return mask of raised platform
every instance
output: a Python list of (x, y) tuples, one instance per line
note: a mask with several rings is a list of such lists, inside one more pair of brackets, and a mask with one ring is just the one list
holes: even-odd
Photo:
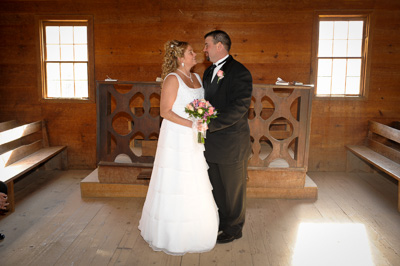
[[(159, 112), (160, 87), (158, 83), (117, 82), (99, 82), (97, 88), (98, 99), (97, 104), (97, 153), (98, 169), (82, 181), (81, 188), (82, 197), (145, 197), (155, 156), (161, 118)], [(252, 154), (248, 162), (247, 196), (251, 198), (317, 199), (318, 189), (316, 185), (307, 175), (311, 109), (311, 104), (313, 93), (313, 87), (307, 86), (286, 86), (266, 84), (253, 84), (252, 100), (249, 108), (248, 119), (252, 144)]]
[[(144, 181), (140, 184), (128, 184), (106, 183), (100, 183), (98, 176), (98, 169), (95, 169), (91, 174), (81, 181), (81, 195), (83, 198), (106, 197), (145, 197), (148, 189), (148, 181)], [(304, 187), (259, 187), (247, 186), (247, 196), (250, 198), (269, 198), (292, 199), (316, 199), (318, 195), (318, 189), (316, 185), (309, 176), (306, 175)]]

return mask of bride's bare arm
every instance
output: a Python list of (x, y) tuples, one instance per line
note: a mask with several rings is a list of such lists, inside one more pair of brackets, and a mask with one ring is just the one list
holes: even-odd
[(187, 119), (183, 118), (172, 111), (172, 107), (176, 99), (179, 86), (178, 78), (173, 75), (169, 75), (164, 81), (162, 87), (161, 94), (160, 109), (160, 113), (161, 117), (170, 121), (181, 125), (186, 126), (192, 128), (192, 121)]

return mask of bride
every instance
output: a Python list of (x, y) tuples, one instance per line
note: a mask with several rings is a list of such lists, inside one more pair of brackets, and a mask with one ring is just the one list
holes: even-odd
[(166, 43), (164, 61), (162, 68), (164, 80), (161, 91), (160, 114), (163, 117), (152, 174), (139, 225), (143, 239), (156, 251), (163, 251), (168, 254), (181, 256), (188, 252), (193, 253), (205, 252), (213, 249), (216, 243), (219, 222), (218, 211), (212, 195), (212, 190), (207, 171), (208, 167), (203, 154), (205, 145), (195, 142), (194, 133), (192, 127), (196, 129), (197, 125), (192, 125), (193, 123), (185, 112), (185, 106), (195, 99), (204, 99), (204, 89), (199, 75), (190, 72), (191, 68), (197, 64), (196, 54), (187, 42), (173, 40)]

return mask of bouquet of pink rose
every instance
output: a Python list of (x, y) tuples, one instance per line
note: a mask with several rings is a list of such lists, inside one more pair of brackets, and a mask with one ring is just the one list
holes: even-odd
[[(191, 102), (185, 107), (185, 112), (189, 114), (190, 118), (194, 121), (196, 121), (195, 125), (197, 125), (197, 121), (199, 120), (204, 124), (209, 124), (211, 118), (216, 118), (217, 116), (217, 112), (215, 109), (209, 102), (204, 99), (196, 99)], [(197, 137), (198, 141), (198, 143), (204, 143), (205, 134), (206, 130), (205, 129), (201, 131), (198, 131)]]

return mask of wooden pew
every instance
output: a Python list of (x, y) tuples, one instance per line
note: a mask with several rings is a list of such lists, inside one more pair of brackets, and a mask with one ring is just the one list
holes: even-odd
[[(348, 151), (392, 177), (400, 181), (400, 130), (374, 121), (369, 121), (368, 130), (368, 134), (365, 145), (358, 146), (356, 145), (350, 145), (346, 146)], [(398, 209), (400, 212), (400, 185), (398, 185)], [(347, 168), (349, 170), (352, 166), (349, 159), (349, 155), (348, 153)]]
[[(6, 183), (8, 187), (8, 193), (9, 211), (12, 212), (15, 210), (14, 187), (14, 180), (22, 176), (32, 170), (39, 167), (44, 166), (44, 169), (67, 169), (67, 163), (66, 146), (60, 146), (50, 147), (49, 144), (45, 121), (39, 121), (24, 125), (20, 125), (15, 121), (0, 122), (0, 180)], [(49, 160), (55, 157), (50, 162)]]

